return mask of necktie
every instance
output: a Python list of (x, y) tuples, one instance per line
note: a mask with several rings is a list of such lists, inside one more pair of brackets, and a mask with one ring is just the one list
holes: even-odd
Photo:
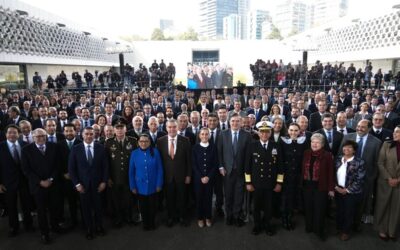
[(381, 130), (376, 130), (376, 134), (379, 135), (381, 132)]
[(193, 127), (193, 131), (196, 136), (197, 134), (197, 128)]
[(266, 149), (266, 144), (264, 142), (263, 147), (266, 151), (267, 147)]
[(93, 161), (93, 157), (92, 153), (90, 149), (91, 146), (89, 144), (87, 147), (87, 159), (90, 166), (91, 166)]
[(175, 151), (174, 146), (174, 139), (170, 139), (169, 156), (170, 154), (171, 159), (174, 159), (174, 155)]
[(71, 149), (73, 144), (73, 142), (72, 141), (68, 141), (67, 140), (69, 149)]
[(42, 126), (44, 129), (45, 125), (45, 119), (42, 119)]
[(182, 132), (179, 133), (181, 134), (179, 135), (184, 136), (184, 133)]
[(85, 122), (85, 127), (88, 127), (89, 125), (87, 119)]
[(157, 139), (155, 132), (154, 134), (153, 132), (152, 137), (154, 144), (156, 141), (156, 137)]
[(236, 156), (238, 145), (237, 146), (238, 142), (238, 137), (237, 132), (234, 132), (233, 148), (234, 155)]
[(26, 141), (29, 145), (30, 141), (29, 136), (26, 135), (25, 137), (26, 139)]
[(328, 133), (328, 142), (329, 144), (332, 143), (332, 132), (330, 131), (326, 132)]
[(343, 135), (344, 133), (344, 129), (340, 129), (340, 131)]
[(13, 148), (12, 152), (14, 160), (16, 164), (19, 164), (20, 160), (19, 155), (17, 148), (17, 145), (14, 143), (13, 142), (12, 148)]
[(256, 109), (255, 114), (256, 120), (258, 116), (258, 109), (257, 111)]
[(43, 156), (44, 154), (45, 156), (45, 146), (44, 145), (40, 145), (39, 148), (39, 149)]
[(50, 137), (49, 135), (49, 140), (50, 142), (54, 142), (54, 136), (52, 134)]
[(226, 128), (225, 123), (222, 123), (222, 130), (225, 130)]
[(358, 146), (356, 155), (359, 159), (360, 158), (362, 157), (362, 153), (363, 141), (364, 140), (363, 137), (360, 137), (359, 141), (358, 142)]
[(123, 141), (119, 141), (119, 145), (122, 150), (123, 148)]
[(210, 143), (213, 144), (215, 143), (214, 135), (214, 131), (211, 131), (210, 139)]
[(158, 131), (161, 132), (162, 130), (162, 126), (161, 124), (158, 128)]

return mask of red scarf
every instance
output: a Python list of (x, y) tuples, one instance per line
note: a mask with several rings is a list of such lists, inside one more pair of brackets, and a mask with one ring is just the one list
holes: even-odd
[[(305, 179), (303, 180), (318, 181), (319, 181), (320, 171), (320, 162), (323, 150), (322, 149), (317, 151), (312, 151), (306, 154), (305, 153), (304, 159), (305, 165), (303, 178)], [(311, 165), (311, 159), (312, 157), (316, 157), (316, 158), (312, 166)], [(310, 167), (314, 168), (313, 169), (313, 176), (310, 176)]]

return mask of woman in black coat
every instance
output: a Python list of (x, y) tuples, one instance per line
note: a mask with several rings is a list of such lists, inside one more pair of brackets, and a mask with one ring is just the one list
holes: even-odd
[(289, 125), (288, 133), (288, 137), (281, 137), (281, 144), (283, 156), (282, 159), (284, 159), (283, 163), (284, 175), (284, 180), (282, 192), (282, 221), (283, 227), (287, 230), (293, 230), (294, 226), (292, 222), (293, 211), (295, 207), (299, 205), (300, 197), (300, 193), (301, 174), (302, 164), (304, 152), (306, 149), (306, 137), (304, 136), (299, 137), (300, 132), (300, 128), (297, 123), (293, 123)]
[(199, 227), (203, 228), (205, 224), (209, 228), (212, 224), (211, 218), (212, 214), (212, 204), (213, 184), (214, 180), (218, 167), (217, 149), (215, 145), (209, 143), (209, 138), (210, 136), (208, 128), (202, 128), (199, 133), (200, 142), (195, 145), (192, 150), (192, 163), (194, 179), (194, 184), (196, 200), (196, 207), (198, 222)]

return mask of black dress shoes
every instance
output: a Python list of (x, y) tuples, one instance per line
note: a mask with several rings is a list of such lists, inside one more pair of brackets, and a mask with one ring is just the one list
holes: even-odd
[(275, 233), (274, 229), (272, 225), (266, 225), (265, 228), (266, 234), (269, 236), (273, 236)]
[(93, 240), (94, 239), (94, 235), (92, 231), (87, 231), (86, 235), (86, 239), (89, 240)]
[(97, 227), (95, 233), (96, 231), (96, 235), (101, 236), (105, 236), (105, 231), (103, 227)]
[(262, 232), (262, 228), (258, 226), (254, 226), (253, 230), (252, 228), (252, 233), (253, 235), (257, 235), (261, 233)]
[(174, 223), (174, 220), (171, 218), (170, 217), (167, 221), (166, 226), (170, 228), (173, 227)]
[(229, 226), (234, 224), (234, 220), (233, 217), (227, 217), (226, 220), (226, 225), (230, 225)]
[(11, 237), (15, 237), (19, 234), (18, 233), (19, 230), (15, 228), (11, 228), (13, 229), (10, 229), (8, 233), (8, 237), (13, 238)]
[(243, 220), (239, 218), (237, 218), (235, 222), (235, 224), (237, 227), (241, 227), (245, 225), (245, 224), (244, 220)]
[(224, 217), (225, 216), (224, 212), (222, 208), (217, 208), (216, 211), (217, 216), (220, 217)]
[(42, 234), (41, 237), (41, 242), (44, 244), (50, 244), (51, 242), (51, 240), (49, 234)]

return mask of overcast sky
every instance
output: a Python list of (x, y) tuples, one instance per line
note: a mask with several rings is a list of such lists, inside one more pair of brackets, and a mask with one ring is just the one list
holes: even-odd
[[(65, 18), (76, 23), (80, 23), (87, 27), (95, 29), (116, 37), (122, 35), (138, 34), (144, 37), (149, 37), (153, 29), (159, 26), (159, 19), (173, 19), (178, 30), (186, 30), (187, 27), (191, 26), (196, 28), (198, 23), (198, 0), (114, 0), (110, 1), (88, 0), (20, 0), (29, 4)], [(355, 0), (349, 0), (349, 7), (348, 14), (355, 18), (363, 18), (370, 17), (391, 11), (391, 7), (395, 4), (400, 4), (400, 0), (383, 0), (377, 1)], [(252, 7), (260, 9), (273, 10), (277, 0), (252, 0)], [(304, 2), (311, 2), (314, 0), (304, 0)]]

